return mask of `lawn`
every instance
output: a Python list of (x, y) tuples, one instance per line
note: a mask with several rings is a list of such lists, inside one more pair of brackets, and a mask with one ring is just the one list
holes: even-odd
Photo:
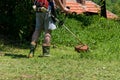
[[(89, 50), (88, 52), (84, 52), (78, 53), (74, 51), (74, 46), (78, 43), (76, 39), (69, 34), (64, 28), (64, 27), (56, 29), (58, 30), (53, 31), (53, 36), (52, 40), (53, 40), (51, 48), (51, 57), (39, 57), (42, 53), (41, 47), (41, 43), (40, 42), (38, 46), (35, 53), (35, 57), (29, 59), (26, 57), (29, 51), (29, 45), (24, 43), (18, 44), (13, 42), (9, 43), (9, 39), (3, 40), (5, 39), (0, 38), (0, 80), (120, 80), (120, 50), (120, 45), (119, 47), (120, 39), (120, 27), (118, 22), (112, 20), (108, 20), (101, 18), (94, 18), (94, 17), (90, 19), (81, 17), (79, 18), (77, 17), (76, 19), (72, 19), (67, 21), (68, 22), (70, 26), (67, 25), (81, 40), (89, 46)], [(86, 19), (87, 23), (84, 23)], [(53, 43), (55, 46), (57, 47), (53, 47)], [(78, 20), (80, 21), (78, 24)], [(81, 21), (84, 20), (84, 22)], [(80, 27), (77, 26), (79, 25)]]
[[(27, 53), (29, 52), (28, 49), (21, 49), (13, 48), (9, 51), (11, 52), (7, 52), (2, 56), (0, 56), (0, 80), (119, 80), (120, 78), (120, 62), (118, 61), (108, 61), (98, 60), (93, 58), (89, 58), (89, 56), (86, 57), (86, 55), (90, 54), (94, 54), (89, 52), (87, 53), (79, 53), (75, 52), (73, 48), (69, 47), (58, 46), (60, 47), (58, 48), (51, 48), (51, 57), (37, 57), (40, 55), (41, 51), (38, 47), (35, 56), (35, 57), (30, 59), (26, 58)], [(41, 47), (40, 45), (39, 47)]]

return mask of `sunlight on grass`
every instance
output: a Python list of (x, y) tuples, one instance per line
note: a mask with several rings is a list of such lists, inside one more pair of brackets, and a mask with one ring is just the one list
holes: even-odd
[[(14, 47), (13, 53), (5, 53), (8, 54), (4, 56), (0, 56), (0, 70), (1, 80), (12, 80), (16, 79), (21, 80), (57, 80), (55, 79), (62, 80), (60, 79), (65, 80), (94, 80), (104, 79), (111, 80), (115, 79), (117, 80), (120, 78), (119, 75), (120, 68), (119, 61), (113, 62), (115, 61), (106, 62), (108, 61), (100, 61), (93, 58), (93, 59), (86, 58), (85, 55), (87, 56), (90, 53), (78, 53), (74, 51), (74, 48), (70, 47), (66, 47), (60, 46), (57, 48), (51, 48), (51, 57), (46, 57), (44, 58), (38, 57), (39, 53), (41, 50), (40, 46), (39, 47), (36, 51), (35, 57), (30, 59), (26, 58), (25, 55), (27, 55), (28, 51), (28, 49), (15, 49)], [(81, 54), (84, 54), (83, 58), (82, 56), (81, 58)], [(13, 54), (15, 55), (12, 55)]]
[[(69, 25), (71, 25), (72, 26), (68, 26), (80, 39), (82, 42), (86, 43), (89, 47), (89, 51), (87, 52), (83, 52), (79, 53), (75, 52), (74, 47), (74, 46), (78, 44), (79, 42), (67, 32), (66, 32), (64, 28), (60, 28), (55, 31), (53, 31), (52, 43), (51, 48), (51, 57), (39, 57), (37, 56), (42, 55), (41, 43), (39, 43), (35, 53), (35, 57), (28, 59), (27, 56), (29, 52), (29, 45), (21, 44), (22, 45), (6, 44), (2, 39), (0, 42), (0, 80), (120, 80), (120, 50), (120, 45), (119, 47), (120, 39), (119, 41), (120, 35), (120, 29), (119, 23), (116, 22), (111, 20), (107, 20), (103, 18), (93, 17), (90, 18), (82, 16), (79, 16), (75, 19), (68, 20), (68, 22), (70, 21)], [(83, 20), (88, 21), (88, 24), (82, 21)], [(53, 47), (54, 44), (57, 47)]]

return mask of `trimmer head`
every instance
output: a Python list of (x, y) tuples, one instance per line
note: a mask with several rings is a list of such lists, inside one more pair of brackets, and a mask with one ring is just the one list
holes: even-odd
[(80, 52), (78, 53), (82, 52), (86, 52), (90, 49), (89, 48), (87, 45), (81, 44), (76, 46), (75, 47), (75, 51)]

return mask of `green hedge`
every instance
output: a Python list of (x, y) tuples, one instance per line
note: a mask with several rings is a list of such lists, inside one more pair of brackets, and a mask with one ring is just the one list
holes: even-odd
[(34, 28), (34, 21), (35, 15), (33, 10), (32, 9), (32, 1), (30, 0), (0, 0), (0, 33), (4, 34), (8, 34), (19, 39), (20, 38), (21, 40), (25, 38), (28, 38), (31, 34)]
[[(34, 29), (35, 23), (35, 13), (32, 8), (33, 2), (32, 4), (32, 0), (0, 0), (0, 34), (7, 34), (12, 35), (13, 38), (16, 38), (22, 40), (26, 39), (29, 40), (31, 39), (31, 36)], [(120, 13), (120, 8), (118, 7), (120, 2), (118, 1), (119, 2), (115, 1), (114, 3), (109, 3), (112, 1), (108, 2), (107, 0), (107, 7), (113, 10), (110, 11), (112, 11), (119, 15), (120, 14), (119, 11)], [(82, 17), (77, 21), (83, 22), (82, 23), (83, 26), (88, 26), (91, 22), (91, 17), (87, 17), (84, 16)], [(74, 16), (74, 19), (76, 19), (80, 16)], [(99, 1), (95, 0), (93, 0), (97, 2)], [(68, 19), (68, 23), (70, 22)], [(58, 30), (57, 30), (55, 31), (60, 31)], [(56, 34), (55, 34), (53, 35), (58, 35)], [(86, 22), (87, 20), (87, 24)], [(78, 25), (80, 25), (79, 23)], [(112, 5), (113, 4), (115, 5)], [(119, 8), (116, 8), (117, 7)]]

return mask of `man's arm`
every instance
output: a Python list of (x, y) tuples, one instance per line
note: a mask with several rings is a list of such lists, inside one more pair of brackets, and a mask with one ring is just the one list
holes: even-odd
[(62, 3), (65, 8), (66, 6), (66, 0), (61, 0)]
[(65, 3), (63, 3), (67, 1), (63, 0), (62, 1), (60, 0), (54, 0), (56, 5), (60, 7), (64, 12), (69, 12), (69, 10), (65, 7)]

